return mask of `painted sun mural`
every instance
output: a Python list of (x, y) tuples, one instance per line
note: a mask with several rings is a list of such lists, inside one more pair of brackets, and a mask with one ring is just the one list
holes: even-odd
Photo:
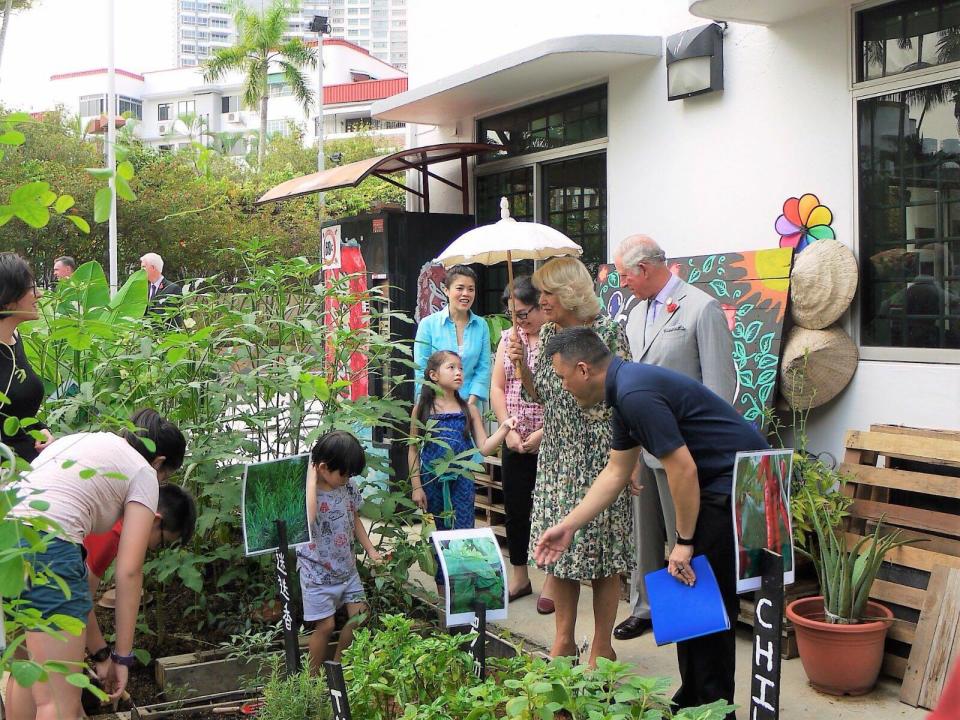
[[(734, 405), (745, 418), (759, 427), (763, 421), (765, 410), (773, 403), (789, 289), (789, 276), (793, 254), (793, 246), (765, 250), (675, 258), (668, 261), (671, 272), (715, 298), (722, 305), (733, 339), (733, 356), (737, 369), (739, 387)], [(602, 265), (599, 271), (596, 286), (600, 298), (609, 315), (624, 325), (628, 315), (639, 302), (627, 289), (621, 288), (619, 275), (613, 265)]]

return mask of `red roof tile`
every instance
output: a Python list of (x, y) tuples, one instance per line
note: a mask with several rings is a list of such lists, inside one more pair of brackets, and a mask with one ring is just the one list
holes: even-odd
[(365, 81), (324, 86), (324, 105), (331, 105), (378, 100), (404, 92), (408, 89), (408, 77)]

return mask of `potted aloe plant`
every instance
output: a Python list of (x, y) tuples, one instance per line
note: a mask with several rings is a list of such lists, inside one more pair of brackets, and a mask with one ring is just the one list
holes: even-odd
[(786, 609), (787, 617), (794, 623), (801, 662), (812, 686), (826, 693), (838, 695), (858, 695), (868, 693), (875, 684), (881, 667), (887, 630), (892, 622), (893, 614), (887, 607), (868, 599), (878, 571), (887, 553), (897, 547), (915, 541), (900, 539), (900, 530), (884, 534), (882, 517), (871, 536), (862, 538), (849, 550), (839, 520), (846, 513), (833, 503), (825, 502), (806, 486), (795, 499), (805, 506), (812, 528), (809, 552), (817, 573), (822, 595), (794, 600)]

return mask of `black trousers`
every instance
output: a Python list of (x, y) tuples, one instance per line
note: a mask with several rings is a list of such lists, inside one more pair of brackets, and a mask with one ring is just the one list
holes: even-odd
[(526, 565), (528, 561), (528, 550), (531, 526), (532, 498), (536, 478), (537, 454), (517, 453), (502, 445), (502, 477), (505, 512), (505, 527), (511, 565), (518, 566)]
[[(706, 555), (714, 572), (731, 624), (730, 630), (677, 643), (677, 653), (682, 684), (673, 700), (682, 708), (706, 704), (722, 698), (733, 704), (735, 679), (735, 630), (739, 609), (739, 602), (736, 590), (736, 576), (732, 519), (729, 495), (701, 493), (700, 508), (694, 539), (694, 555)], [(732, 712), (727, 719), (736, 720)]]

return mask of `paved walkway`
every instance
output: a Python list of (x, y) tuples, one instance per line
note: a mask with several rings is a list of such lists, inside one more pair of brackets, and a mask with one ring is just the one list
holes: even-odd
[[(809, 687), (801, 663), (798, 658), (783, 661), (782, 671), (780, 719), (785, 720), (815, 719), (832, 720), (923, 720), (928, 712), (899, 703), (899, 681), (883, 677), (872, 694), (859, 698), (838, 698), (822, 694)], [(553, 637), (553, 617), (537, 615), (535, 605), (538, 591), (543, 581), (543, 574), (531, 568), (531, 579), (535, 593), (510, 605), (508, 620), (491, 623), (501, 630), (507, 630), (513, 637), (526, 639), (528, 646), (549, 647)], [(671, 646), (657, 647), (650, 632), (640, 638), (628, 641), (613, 641), (619, 659), (636, 664), (639, 674), (668, 677), (678, 683), (675, 648)], [(742, 625), (738, 628), (737, 651), (737, 686), (736, 701), (739, 705), (738, 716), (741, 720), (749, 718), (749, 673), (752, 636), (750, 627)], [(592, 636), (593, 626), (591, 590), (583, 585), (579, 603), (577, 642)], [(412, 578), (430, 592), (435, 595), (434, 579), (423, 573), (415, 565), (411, 573)], [(628, 604), (621, 601), (618, 612), (618, 622), (626, 618), (631, 610)]]

